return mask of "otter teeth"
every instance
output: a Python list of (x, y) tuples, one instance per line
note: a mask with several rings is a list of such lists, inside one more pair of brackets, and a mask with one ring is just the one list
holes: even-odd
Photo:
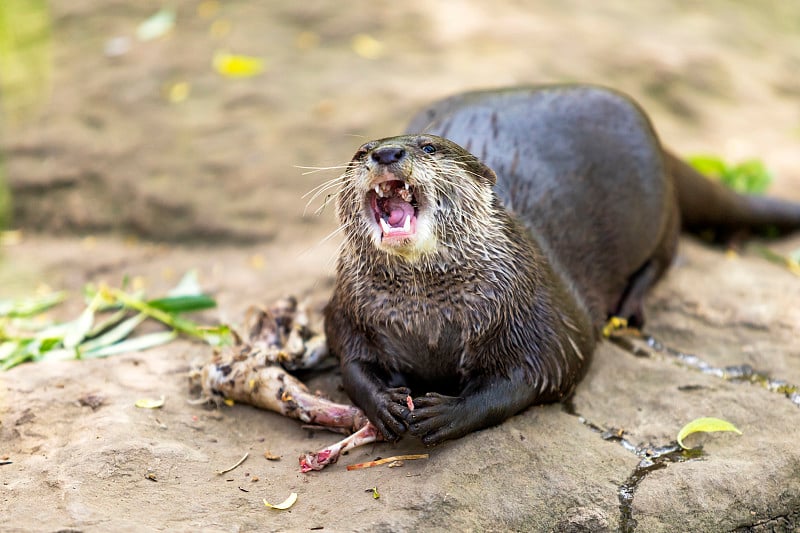
[(395, 188), (388, 182), (384, 182), (374, 185), (373, 190), (378, 198), (385, 198), (389, 196), (394, 192), (400, 195), (405, 201), (410, 201), (411, 187), (407, 182), (400, 180), (402, 184), (402, 188), (399, 187)]
[(401, 227), (393, 227), (388, 224), (383, 218), (379, 219), (380, 226), (384, 235), (391, 235), (397, 233), (401, 233), (406, 234), (410, 233), (411, 229), (411, 215), (406, 215), (403, 226)]

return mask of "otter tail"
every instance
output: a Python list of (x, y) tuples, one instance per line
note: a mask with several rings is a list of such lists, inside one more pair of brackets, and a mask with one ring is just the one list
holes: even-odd
[(777, 231), (782, 234), (800, 230), (800, 204), (774, 198), (738, 194), (717, 181), (706, 178), (687, 163), (666, 151), (665, 160), (667, 170), (671, 175), (675, 184), (683, 229), (693, 233), (713, 231), (715, 240), (724, 240), (738, 233), (751, 231), (761, 233), (767, 233)]

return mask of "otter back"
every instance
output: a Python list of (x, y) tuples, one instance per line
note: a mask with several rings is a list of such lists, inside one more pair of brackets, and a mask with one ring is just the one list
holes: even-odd
[(666, 176), (661, 147), (646, 116), (630, 99), (609, 90), (588, 86), (557, 86), (468, 93), (448, 98), (416, 114), (407, 131), (429, 133), (444, 136), (470, 150), (498, 174), (496, 191), (508, 210), (521, 219), (547, 253), (552, 264), (573, 286), (579, 297), (589, 306), (595, 323), (604, 322), (608, 315), (625, 311), (619, 308), (626, 292), (630, 290), (632, 278), (643, 272), (651, 285), (669, 264), (675, 249), (677, 221), (675, 199), (670, 180)]

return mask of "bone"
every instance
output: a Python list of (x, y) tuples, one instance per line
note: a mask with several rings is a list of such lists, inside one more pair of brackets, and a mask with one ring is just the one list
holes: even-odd
[(376, 427), (369, 422), (359, 430), (338, 442), (324, 448), (316, 452), (309, 452), (299, 457), (300, 468), (301, 472), (305, 473), (321, 470), (328, 465), (336, 463), (342, 454), (356, 447), (384, 440)]
[(298, 368), (310, 368), (318, 365), (328, 354), (324, 335), (314, 333), (309, 326), (309, 316), (304, 306), (299, 306), (294, 298), (286, 298), (278, 301), (268, 309), (250, 309), (245, 320), (246, 339), (235, 334), (236, 344), (225, 348), (209, 362), (191, 374), (192, 381), (200, 386), (202, 393), (200, 401), (212, 401), (218, 404), (229, 400), (276, 412), (316, 427), (353, 434), (341, 441), (318, 452), (309, 452), (301, 458), (301, 472), (319, 470), (337, 461), (341, 453), (360, 445), (381, 440), (380, 433), (369, 423), (365, 414), (355, 406), (336, 403), (310, 392), (306, 386), (288, 371)]

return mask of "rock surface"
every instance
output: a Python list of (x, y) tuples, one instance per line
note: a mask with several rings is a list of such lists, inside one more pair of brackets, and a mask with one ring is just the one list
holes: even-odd
[[(221, 305), (208, 319), (240, 323), (247, 307), (290, 293), (325, 301), (338, 242), (324, 239), (335, 227), (328, 208), (321, 217), (303, 216), (303, 193), (337, 174), (335, 169), (305, 176), (296, 166), (335, 166), (347, 161), (362, 139), (398, 134), (410, 114), (423, 103), (457, 90), (495, 85), (576, 80), (610, 84), (634, 94), (651, 113), (664, 141), (682, 153), (713, 152), (733, 160), (757, 155), (778, 173), (772, 194), (800, 200), (800, 160), (797, 155), (800, 46), (796, 23), (800, 8), (789, 2), (710, 2), (699, 5), (650, 2), (645, 13), (622, 1), (586, 6), (579, 2), (489, 3), (466, 0), (444, 9), (427, 2), (258, 2), (228, 1), (204, 19), (206, 2), (178, 1), (177, 28), (166, 38), (137, 44), (122, 58), (103, 57), (106, 39), (128, 34), (160, 5), (84, 0), (52, 5), (56, 54), (53, 97), (38, 119), (5, 135), (3, 145), (23, 242), (0, 248), (0, 298), (28, 294), (40, 283), (77, 292), (87, 282), (119, 283), (123, 275), (139, 276), (154, 295), (173, 285), (182, 272), (194, 267)], [(240, 405), (213, 410), (189, 404), (188, 369), (211, 355), (207, 346), (183, 341), (153, 350), (101, 360), (24, 365), (0, 375), (0, 458), (11, 463), (0, 465), (0, 529), (7, 531), (307, 531), (322, 528), (327, 531), (796, 531), (800, 526), (800, 408), (797, 400), (759, 384), (765, 376), (800, 386), (800, 279), (751, 250), (734, 257), (685, 237), (675, 267), (649, 298), (647, 332), (665, 346), (700, 358), (712, 370), (700, 372), (690, 359), (637, 342), (637, 353), (604, 342), (570, 404), (532, 408), (501, 425), (428, 450), (411, 440), (363, 447), (320, 473), (299, 474), (296, 456), (338, 440), (336, 435), (305, 430), (295, 421)], [(735, 423), (744, 434), (721, 433), (702, 437), (703, 455), (683, 462), (673, 456), (647, 468), (646, 451), (670, 444), (683, 424), (699, 416), (717, 416)], [(258, 78), (223, 80), (209, 66), (217, 48), (266, 57), (268, 70)], [(430, 459), (349, 472), (344, 465), (392, 455), (429, 452)], [(343, 401), (335, 372), (311, 377), (310, 387)], [(157, 412), (134, 408), (136, 399), (165, 395), (167, 404)], [(189, 98), (173, 104), (163, 95), (178, 82), (189, 82)], [(267, 510), (261, 501), (280, 502), (292, 491), (299, 501), (288, 511)], [(785, 254), (800, 247), (800, 235), (766, 246)], [(744, 367), (753, 367), (754, 381), (719, 378)], [(247, 451), (246, 463), (223, 476), (214, 473), (235, 463)], [(265, 450), (284, 457), (279, 462), (266, 461)]]

